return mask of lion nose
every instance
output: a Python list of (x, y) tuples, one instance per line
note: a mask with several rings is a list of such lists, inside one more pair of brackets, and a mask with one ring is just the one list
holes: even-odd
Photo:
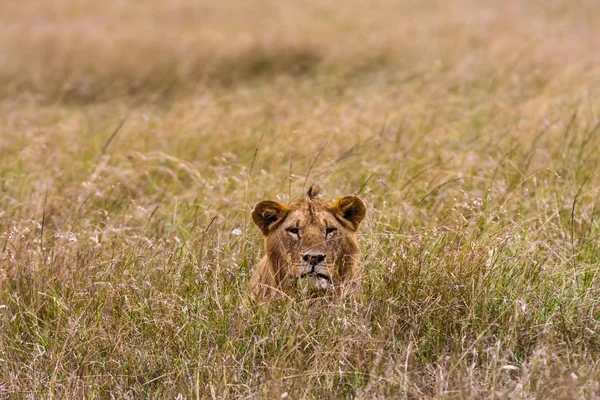
[(323, 254), (307, 254), (303, 255), (303, 260), (309, 264), (314, 267), (324, 261), (326, 256)]

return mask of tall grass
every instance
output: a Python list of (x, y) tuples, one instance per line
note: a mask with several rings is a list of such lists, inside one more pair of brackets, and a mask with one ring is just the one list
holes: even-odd
[[(366, 2), (218, 2), (61, 2), (1, 2), (0, 10), (0, 398), (518, 398), (594, 398), (599, 396), (600, 264), (599, 182), (600, 163), (599, 86), (597, 39), (600, 11), (595, 2), (490, 2), (482, 1)], [(365, 268), (364, 293), (353, 300), (297, 298), (260, 307), (249, 300), (248, 280), (263, 252), (260, 234), (247, 217), (255, 202), (269, 198), (288, 202), (301, 196), (305, 182), (323, 185), (324, 200), (359, 191), (369, 208), (359, 239)]]

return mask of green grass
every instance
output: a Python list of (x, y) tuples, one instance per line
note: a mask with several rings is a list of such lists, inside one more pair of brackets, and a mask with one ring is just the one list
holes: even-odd
[[(295, 4), (266, 2), (260, 7), (229, 1), (217, 4), (157, 1), (143, 3), (84, 3), (66, 0), (41, 4), (35, 12), (12, 1), (0, 4), (0, 149), (0, 398), (407, 398), (593, 398), (600, 395), (600, 218), (600, 82), (596, 46), (600, 9), (594, 2), (509, 2), (506, 6), (484, 1), (435, 2), (382, 2), (377, 9), (360, 0), (344, 6), (313, 1)], [(353, 299), (282, 299), (260, 308), (249, 299), (249, 276), (263, 254), (261, 234), (248, 217), (253, 205), (264, 199), (295, 200), (313, 183), (321, 184), (325, 201), (358, 192), (369, 208), (359, 236), (365, 274), (363, 294)]]

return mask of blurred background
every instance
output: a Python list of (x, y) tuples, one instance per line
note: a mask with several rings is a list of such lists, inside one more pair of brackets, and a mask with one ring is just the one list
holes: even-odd
[(392, 83), (416, 81), (426, 86), (434, 76), (442, 74), (457, 86), (477, 82), (489, 85), (507, 75), (514, 77), (514, 91), (552, 81), (561, 73), (577, 74), (597, 66), (599, 54), (596, 36), (599, 26), (597, 4), (594, 0), (569, 2), (564, 0), (498, 1), (475, 0), (439, 1), (301, 1), (206, 1), (178, 0), (120, 1), (55, 0), (45, 2), (8, 0), (0, 3), (0, 68), (1, 96), (28, 94), (49, 101), (90, 101), (145, 94), (172, 96), (182, 91), (191, 92), (210, 86), (240, 85), (251, 80), (270, 80), (283, 76), (299, 79), (309, 76), (331, 77), (346, 80), (346, 85), (359, 78), (386, 79)]

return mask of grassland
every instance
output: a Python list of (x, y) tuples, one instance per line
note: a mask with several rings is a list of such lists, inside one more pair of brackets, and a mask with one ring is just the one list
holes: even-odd
[[(405, 398), (600, 398), (600, 51), (600, 7), (596, 1), (402, 1), (208, 2), (154, 0), (141, 2), (60, 0), (49, 2), (0, 1), (0, 398)], [(369, 209), (359, 237), (365, 268), (365, 292), (354, 300), (280, 301), (261, 308), (248, 301), (248, 277), (262, 254), (262, 237), (248, 216), (254, 204), (263, 199), (295, 200), (315, 181), (323, 187), (323, 199), (359, 192)]]

